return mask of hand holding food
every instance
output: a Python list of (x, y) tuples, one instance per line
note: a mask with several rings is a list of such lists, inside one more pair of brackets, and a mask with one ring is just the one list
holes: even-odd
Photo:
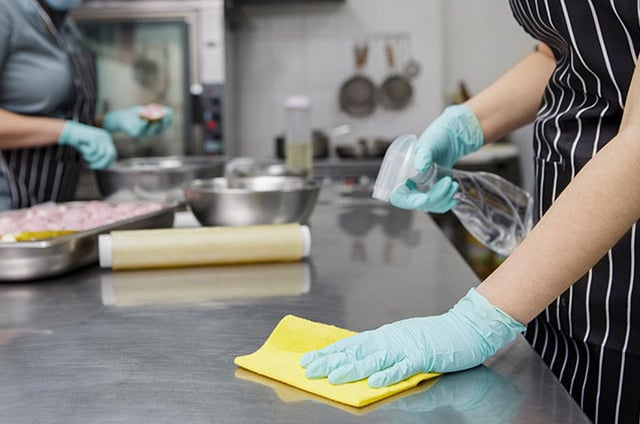
[(131, 137), (138, 138), (157, 135), (165, 131), (172, 123), (173, 112), (172, 108), (154, 103), (143, 106), (135, 106), (128, 108), (111, 111), (104, 115), (103, 128), (110, 132), (125, 132)]

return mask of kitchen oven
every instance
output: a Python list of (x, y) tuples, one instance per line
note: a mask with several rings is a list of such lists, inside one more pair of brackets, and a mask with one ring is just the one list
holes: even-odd
[(96, 54), (98, 73), (98, 114), (119, 108), (150, 103), (164, 104), (173, 108), (174, 116), (173, 124), (167, 132), (149, 139), (133, 140), (119, 134), (115, 139), (120, 157), (191, 155), (228, 155), (228, 104), (225, 94), (229, 84), (226, 73), (224, 0), (88, 0), (72, 13), (87, 42)]

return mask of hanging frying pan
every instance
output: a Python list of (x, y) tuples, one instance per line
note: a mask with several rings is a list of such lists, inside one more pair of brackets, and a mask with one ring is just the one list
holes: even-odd
[(366, 63), (368, 54), (368, 43), (363, 44), (356, 44), (354, 47), (354, 56), (356, 68), (356, 74), (344, 82), (341, 87), (339, 93), (339, 98), (340, 108), (351, 116), (362, 117), (370, 115), (375, 109), (377, 102), (376, 96), (377, 92), (375, 84), (361, 71)]
[(413, 88), (407, 76), (395, 70), (395, 58), (394, 49), (391, 43), (387, 42), (385, 45), (385, 53), (391, 73), (383, 82), (380, 87), (380, 101), (383, 107), (394, 110), (398, 110), (403, 108), (409, 103), (413, 96)]

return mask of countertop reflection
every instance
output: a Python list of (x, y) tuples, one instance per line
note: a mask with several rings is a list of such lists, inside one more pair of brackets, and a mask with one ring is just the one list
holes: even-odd
[(358, 422), (385, 423), (511, 423), (576, 423), (589, 422), (523, 338), (518, 338), (478, 368), (445, 376), (365, 408), (348, 408), (234, 367), (233, 358), (257, 350), (283, 316), (290, 314), (360, 332), (394, 320), (444, 312), (478, 280), (427, 214), (401, 211), (339, 187), (329, 185), (323, 189), (310, 223), (312, 238), (311, 255), (307, 260), (293, 263), (116, 272), (92, 266), (49, 280), (0, 285), (0, 422), (23, 423), (43, 422), (86, 423), (134, 422), (139, 423), (274, 423), (347, 423)]
[(240, 265), (230, 266), (174, 268), (170, 273), (165, 269), (123, 271), (100, 274), (102, 304), (123, 307), (130, 307), (148, 305), (179, 304), (217, 302), (232, 299), (252, 299), (266, 297), (298, 296), (309, 292), (311, 283), (310, 267), (307, 261), (294, 262)]

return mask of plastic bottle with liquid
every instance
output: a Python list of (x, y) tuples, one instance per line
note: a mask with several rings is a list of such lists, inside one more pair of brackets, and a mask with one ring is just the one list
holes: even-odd
[(495, 174), (487, 172), (471, 172), (448, 168), (434, 164), (422, 174), (415, 169), (413, 156), (417, 137), (413, 135), (405, 135), (397, 138), (389, 147), (385, 155), (374, 186), (373, 197), (380, 200), (389, 201), (392, 192), (410, 179), (418, 190), (426, 192), (442, 177), (449, 176), (460, 185), (454, 197), (458, 202), (452, 211), (469, 233), (490, 249), (501, 255), (509, 255), (529, 232), (532, 226), (532, 211), (533, 203), (530, 194), (518, 186)]
[(310, 115), (311, 103), (308, 97), (304, 96), (293, 96), (286, 99), (285, 106), (287, 125), (287, 130), (285, 138), (285, 161), (287, 166), (294, 170), (303, 171), (309, 180), (313, 178), (313, 165), (312, 134), (310, 122)]

